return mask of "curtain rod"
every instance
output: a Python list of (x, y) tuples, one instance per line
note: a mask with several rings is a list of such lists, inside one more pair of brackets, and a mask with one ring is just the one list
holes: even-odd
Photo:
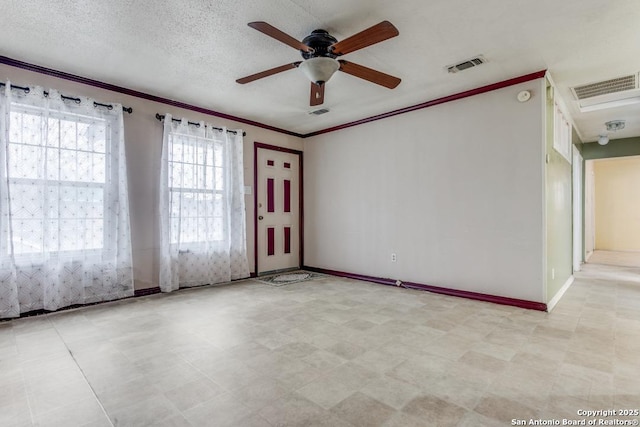
[[(72, 97), (61, 94), (61, 98), (65, 100), (69, 100), (73, 101), (77, 104), (81, 104), (81, 99), (79, 98)], [(27, 93), (31, 92), (29, 87), (24, 87), (11, 84), (11, 89), (22, 90)], [(100, 103), (93, 101), (94, 107), (102, 106), (101, 107), (106, 107), (109, 111), (113, 109), (113, 105)], [(124, 112), (131, 114), (133, 111), (132, 107), (127, 107), (123, 106), (122, 108)], [(49, 94), (47, 91), (43, 91), (44, 95), (48, 98)], [(0, 82), (0, 86), (6, 86), (6, 83)]]
[[(162, 121), (164, 120), (165, 116), (158, 113), (157, 112), (155, 116), (157, 120)], [(187, 124), (192, 125), (199, 127), (200, 123), (188, 121)], [(233, 130), (228, 130), (226, 131), (233, 134), (237, 134), (237, 131)], [(181, 119), (173, 118), (172, 117), (172, 121), (179, 122), (181, 121)], [(224, 130), (221, 128), (215, 127), (213, 126), (209, 126), (213, 129), (220, 130)], [(246, 132), (242, 131), (242, 136), (246, 136)]]

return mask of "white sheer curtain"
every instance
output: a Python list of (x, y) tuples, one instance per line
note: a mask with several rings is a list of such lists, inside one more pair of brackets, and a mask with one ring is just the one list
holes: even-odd
[(162, 154), (160, 200), (161, 234), (161, 254), (160, 287), (163, 292), (169, 292), (178, 288), (225, 282), (250, 276), (246, 251), (246, 223), (244, 197), (243, 162), (243, 139), (241, 130), (229, 132), (224, 127), (221, 131), (205, 123), (190, 124), (184, 119), (177, 121), (168, 113), (164, 119), (164, 132)]
[(48, 90), (48, 97), (41, 87), (31, 87), (26, 90), (11, 89), (8, 81), (0, 93), (0, 317), (15, 317), (21, 313), (39, 309), (53, 310), (70, 305), (110, 300), (133, 295), (133, 281), (123, 127), (122, 106), (114, 103), (111, 109), (94, 105), (94, 100), (86, 98), (64, 99), (56, 90)]

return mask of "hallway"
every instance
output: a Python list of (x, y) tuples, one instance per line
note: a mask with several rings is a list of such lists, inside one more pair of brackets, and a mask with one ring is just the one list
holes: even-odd
[(595, 264), (615, 266), (640, 268), (640, 252), (611, 251), (603, 250), (595, 250), (588, 259), (587, 264)]

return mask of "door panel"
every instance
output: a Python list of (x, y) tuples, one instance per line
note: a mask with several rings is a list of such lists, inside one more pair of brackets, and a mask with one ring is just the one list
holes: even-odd
[(300, 154), (279, 151), (258, 147), (256, 156), (257, 170), (256, 206), (258, 219), (257, 226), (257, 263), (256, 270), (257, 274), (288, 269), (300, 268)]

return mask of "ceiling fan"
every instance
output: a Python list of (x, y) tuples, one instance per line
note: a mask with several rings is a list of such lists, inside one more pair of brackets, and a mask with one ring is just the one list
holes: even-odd
[(270, 69), (238, 79), (237, 83), (244, 84), (295, 68), (300, 68), (311, 81), (310, 105), (315, 106), (324, 103), (324, 85), (336, 71), (341, 71), (354, 76), (391, 89), (395, 88), (400, 83), (401, 79), (352, 62), (336, 58), (383, 41), (398, 35), (398, 30), (390, 22), (384, 21), (343, 40), (339, 41), (325, 30), (319, 29), (313, 31), (300, 42), (294, 38), (265, 22), (260, 21), (248, 23), (249, 26), (275, 39), (300, 51), (304, 60), (295, 62)]

